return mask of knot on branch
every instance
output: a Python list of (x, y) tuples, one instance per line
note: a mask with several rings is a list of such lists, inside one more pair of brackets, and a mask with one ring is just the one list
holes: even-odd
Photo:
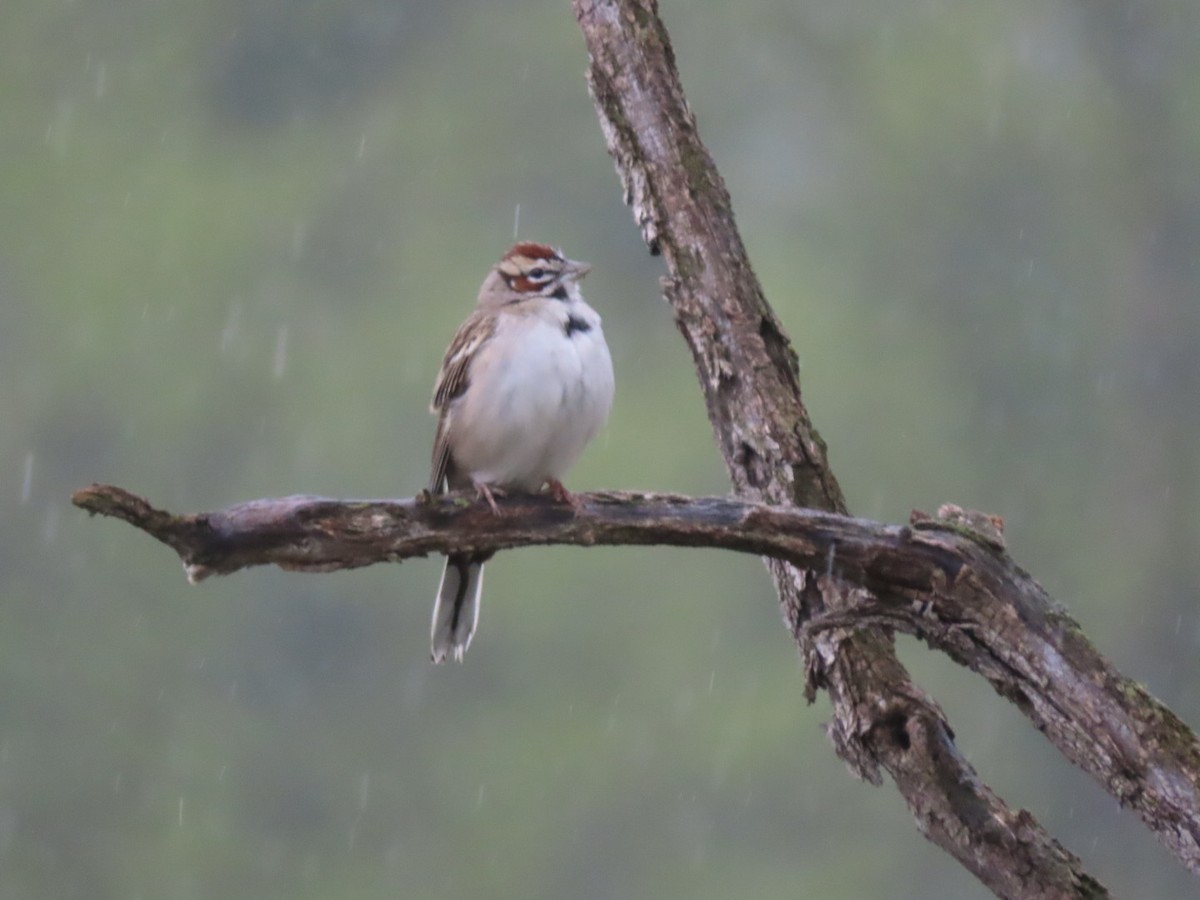
[(976, 510), (966, 509), (954, 503), (942, 503), (934, 516), (920, 510), (911, 510), (910, 523), (917, 530), (948, 530), (970, 538), (994, 550), (1006, 551), (1006, 542), (1004, 534), (1005, 522), (1002, 516)]

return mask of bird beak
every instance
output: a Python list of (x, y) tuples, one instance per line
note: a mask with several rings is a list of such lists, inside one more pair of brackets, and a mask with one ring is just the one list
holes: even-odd
[(590, 263), (571, 260), (567, 260), (567, 272), (577, 281), (582, 279), (590, 271), (592, 267)]

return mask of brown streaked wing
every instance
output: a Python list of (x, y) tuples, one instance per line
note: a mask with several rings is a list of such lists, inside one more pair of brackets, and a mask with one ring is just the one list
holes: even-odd
[(442, 411), (450, 401), (461, 395), (469, 383), (469, 370), (471, 361), (478, 349), (494, 333), (495, 321), (493, 317), (477, 311), (469, 316), (459, 328), (446, 351), (434, 389), (431, 411), (436, 412)]
[(450, 454), (449, 445), (444, 433), (443, 425), (445, 420), (444, 416), (439, 418), (433, 451), (429, 493), (436, 495), (442, 493), (450, 465)]
[(465, 320), (456, 333), (446, 352), (434, 389), (431, 411), (439, 415), (433, 451), (430, 490), (432, 494), (439, 492), (451, 466), (450, 449), (445, 429), (447, 406), (465, 391), (470, 381), (470, 368), (472, 360), (479, 349), (494, 332), (495, 318), (476, 311)]

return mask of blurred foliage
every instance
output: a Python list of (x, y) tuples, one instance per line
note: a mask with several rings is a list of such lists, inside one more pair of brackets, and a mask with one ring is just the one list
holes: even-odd
[[(723, 554), (644, 549), (507, 553), (490, 565), (481, 633), (464, 666), (431, 667), (426, 639), (437, 561), (320, 577), (258, 571), (189, 588), (169, 553), (123, 525), (87, 521), (66, 502), (71, 490), (92, 481), (113, 481), (181, 511), (281, 493), (408, 496), (425, 482), (433, 426), (425, 406), (439, 356), (487, 269), (514, 236), (547, 240), (596, 265), (587, 293), (604, 315), (619, 374), (613, 423), (571, 476), (570, 484), (717, 493), (728, 489), (689, 362), (619, 192), (584, 84), (584, 49), (566, 2), (365, 0), (113, 0), (97, 3), (8, 0), (0, 10), (0, 559), (0, 894), (7, 898), (521, 896), (986, 897), (984, 890), (917, 834), (896, 794), (851, 781), (800, 698), (801, 672), (760, 563)], [(662, 2), (691, 102), (730, 187), (759, 276), (797, 343), (808, 401), (855, 512), (896, 522), (947, 499), (1005, 515), (1013, 554), (1071, 608), (1105, 652), (1193, 723), (1199, 720), (1200, 505), (1200, 6), (1181, 0)], [(1060, 759), (1008, 704), (948, 662), (905, 642), (903, 654), (944, 706), (980, 773), (1015, 805), (1029, 808), (1120, 895), (1187, 897), (1200, 890), (1132, 818)]]

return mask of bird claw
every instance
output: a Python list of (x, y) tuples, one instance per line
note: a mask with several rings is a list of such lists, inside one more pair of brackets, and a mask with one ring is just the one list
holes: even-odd
[[(558, 479), (548, 479), (547, 484), (553, 498), (558, 502), (567, 504), (576, 516), (582, 511), (583, 502), (580, 498), (573, 494)], [(476, 482), (475, 487), (478, 497), (486, 502), (494, 515), (499, 517), (505, 515), (496, 502), (496, 497), (505, 497), (507, 492), (503, 489), (483, 482)]]
[(505, 492), (502, 489), (490, 486), (482, 482), (477, 482), (475, 486), (479, 497), (486, 501), (492, 512), (495, 516), (500, 517), (503, 515), (495, 500), (496, 496), (505, 496)]
[(583, 501), (573, 494), (557, 479), (550, 479), (547, 482), (551, 493), (555, 500), (559, 502), (568, 504), (571, 508), (574, 515), (578, 515), (582, 509), (583, 505)]

